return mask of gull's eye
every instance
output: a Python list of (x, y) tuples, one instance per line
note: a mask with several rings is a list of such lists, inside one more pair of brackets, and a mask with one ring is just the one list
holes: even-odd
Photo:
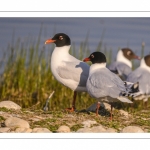
[(91, 55), (91, 58), (94, 58), (94, 55)]
[(59, 36), (59, 40), (63, 40), (63, 36)]

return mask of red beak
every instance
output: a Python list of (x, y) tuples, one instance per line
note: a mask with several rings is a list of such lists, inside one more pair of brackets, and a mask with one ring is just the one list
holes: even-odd
[(49, 39), (45, 41), (45, 45), (46, 44), (54, 43), (56, 40)]
[(85, 62), (90, 61), (90, 58), (85, 58), (83, 61)]
[(141, 58), (140, 57), (135, 55), (134, 58), (135, 59), (141, 60)]

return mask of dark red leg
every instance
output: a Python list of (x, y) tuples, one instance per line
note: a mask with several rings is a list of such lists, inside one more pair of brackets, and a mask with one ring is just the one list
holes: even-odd
[(66, 110), (70, 112), (74, 112), (75, 110), (75, 105), (77, 92), (75, 90), (74, 92), (72, 104), (72, 107), (70, 108), (66, 108)]
[(76, 107), (75, 106), (76, 99), (77, 93), (75, 90), (74, 92), (72, 104), (72, 108), (75, 110)]
[(112, 113), (113, 107), (111, 103), (111, 110), (110, 114), (111, 113), (110, 119), (112, 122)]

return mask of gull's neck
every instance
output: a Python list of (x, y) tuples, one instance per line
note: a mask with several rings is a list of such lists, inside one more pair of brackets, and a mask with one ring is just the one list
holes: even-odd
[(60, 61), (68, 58), (70, 46), (65, 46), (61, 47), (55, 47), (52, 53), (51, 61), (52, 61), (56, 62), (54, 61)]
[(106, 68), (106, 63), (94, 63), (96, 64), (92, 64), (90, 67), (90, 73), (93, 72), (98, 69)]
[(143, 57), (140, 64), (140, 67), (145, 69), (150, 72), (150, 67), (147, 66)]
[(71, 45), (67, 45), (69, 46), (56, 47), (55, 48), (53, 52), (62, 53), (63, 54), (64, 53), (68, 53), (70, 49)]
[(119, 62), (125, 63), (127, 65), (131, 68), (132, 68), (132, 65), (131, 61), (126, 58), (125, 57), (123, 54), (122, 50), (119, 50), (116, 58), (116, 61)]

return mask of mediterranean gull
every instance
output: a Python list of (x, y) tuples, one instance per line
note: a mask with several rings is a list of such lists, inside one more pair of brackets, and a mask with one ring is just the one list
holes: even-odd
[(55, 43), (56, 46), (52, 52), (51, 61), (50, 66), (51, 64), (51, 70), (53, 75), (56, 79), (59, 82), (65, 86), (73, 90), (74, 92), (72, 104), (72, 107), (67, 109), (67, 110), (71, 111), (71, 112), (75, 110), (75, 106), (76, 96), (77, 92), (86, 92), (86, 83), (89, 73), (89, 65), (86, 63), (82, 61), (81, 61), (69, 54), (69, 50), (71, 46), (71, 40), (69, 36), (63, 33), (59, 33), (55, 35), (54, 36), (54, 37), (45, 41), (45, 44), (54, 43)]
[(104, 54), (100, 52), (95, 52), (91, 54), (89, 54), (91, 55), (83, 60), (84, 62), (91, 61), (92, 63), (91, 67), (90, 65), (89, 75), (86, 86), (87, 87), (87, 91), (91, 97), (92, 97), (98, 100), (96, 112), (96, 115), (98, 115), (98, 111), (100, 107), (100, 102), (106, 102), (110, 104), (111, 106), (111, 115), (110, 119), (112, 120), (112, 103), (115, 102), (122, 101), (120, 102), (133, 103), (126, 97), (129, 96), (134, 96), (132, 92), (126, 88), (125, 84), (117, 75), (113, 73), (107, 68), (106, 67), (106, 58)]

